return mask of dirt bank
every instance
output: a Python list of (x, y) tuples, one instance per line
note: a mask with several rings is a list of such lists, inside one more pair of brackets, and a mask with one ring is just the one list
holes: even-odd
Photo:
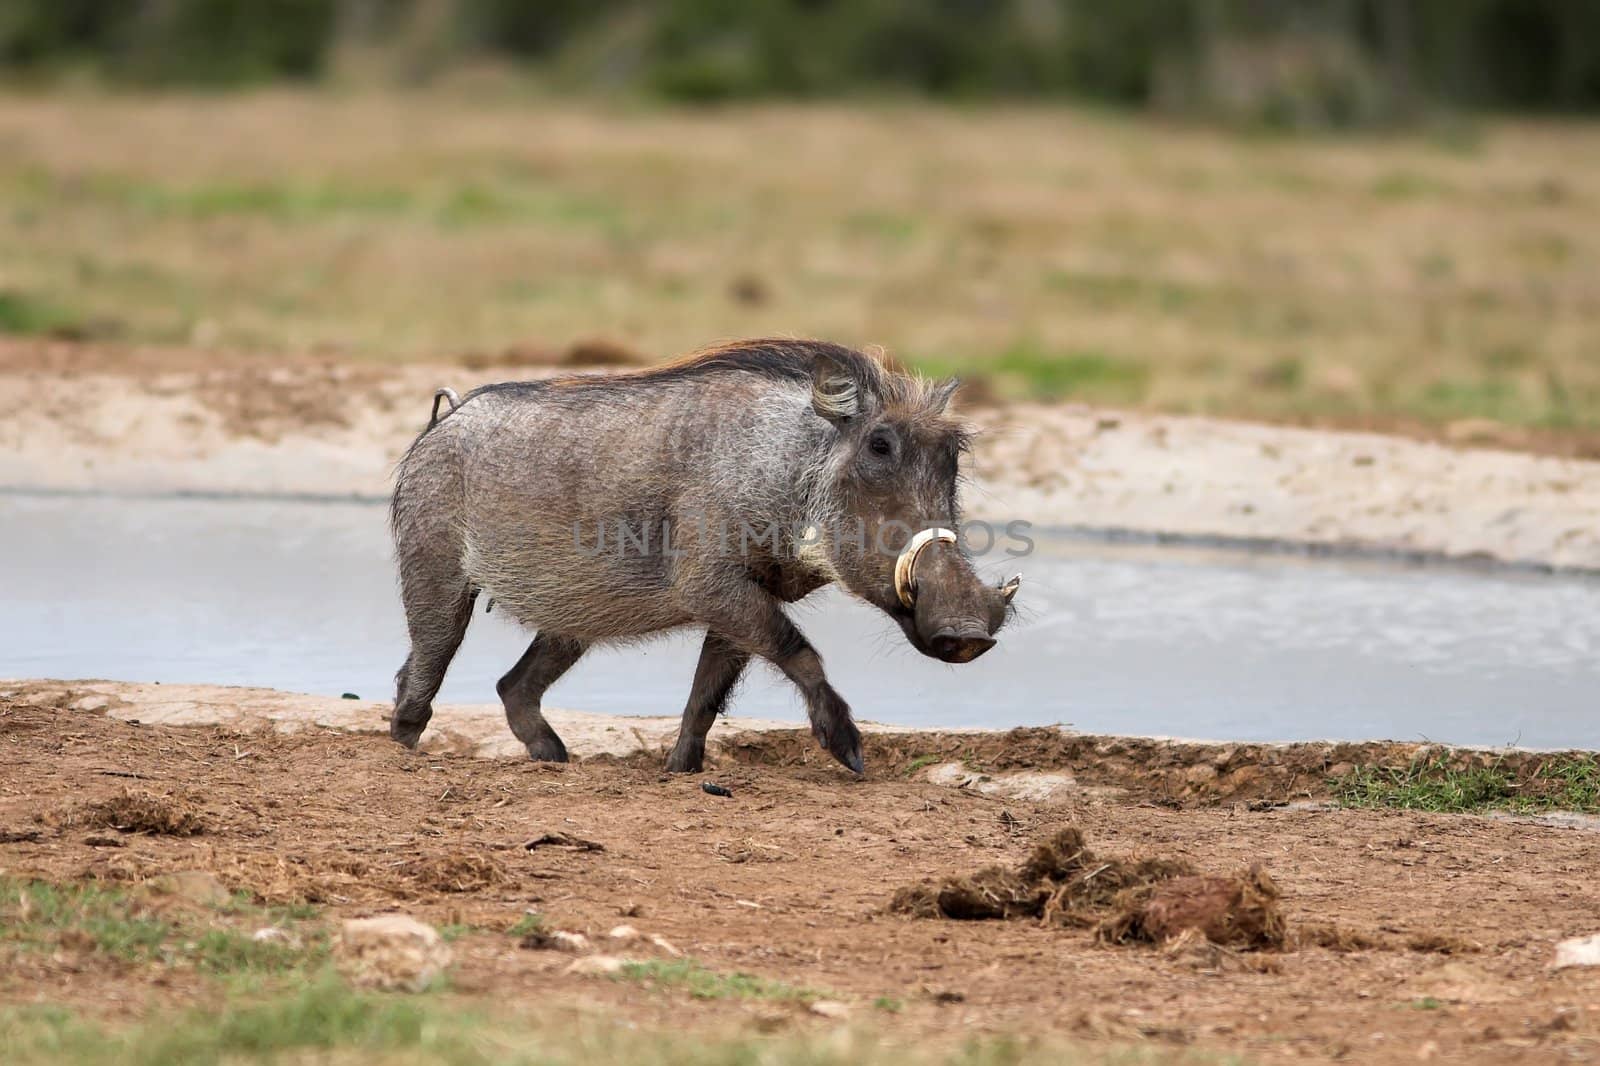
[[(865, 752), (872, 777), (911, 777), (978, 794), (1043, 802), (1089, 793), (1179, 809), (1230, 803), (1257, 806), (1319, 804), (1331, 799), (1330, 782), (1359, 766), (1398, 767), (1441, 757), (1457, 768), (1494, 764), (1531, 798), (1549, 783), (1538, 780), (1540, 768), (1563, 755), (1520, 749), (1470, 749), (1409, 742), (1224, 743), (1169, 738), (1089, 735), (1054, 726), (955, 732), (862, 722)], [(192, 684), (0, 679), (0, 697), (63, 711), (97, 713), (136, 725), (208, 726), (292, 733), (314, 728), (387, 735), (389, 703), (292, 693), (269, 689)], [(576, 758), (619, 757), (664, 760), (680, 728), (676, 716), (625, 716), (546, 708), (544, 712)], [(711, 749), (727, 764), (801, 768), (826, 760), (807, 731), (790, 723), (737, 716), (723, 719), (710, 736)], [(525, 750), (507, 729), (501, 705), (440, 705), (420, 746), (427, 754), (520, 760)]]
[[(1093, 531), (1241, 544), (1280, 542), (1331, 549), (1445, 556), (1600, 571), (1600, 462), (1425, 442), (1398, 437), (1056, 406), (1027, 405), (970, 412), (982, 431), (968, 509), (976, 516)], [(393, 463), (425, 419), (432, 390), (550, 373), (542, 366), (344, 364), (36, 341), (0, 340), (0, 388), (17, 400), (0, 419), (0, 487), (44, 490), (386, 495)]]
[[(1038, 799), (925, 780), (910, 754), (953, 737), (877, 736), (868, 778), (858, 781), (780, 735), (716, 751), (710, 778), (729, 787), (731, 799), (706, 794), (697, 778), (663, 776), (658, 754), (596, 755), (564, 768), (446, 753), (407, 753), (380, 736), (307, 726), (299, 730), (138, 724), (70, 705), (96, 692), (4, 684), (0, 714), (0, 871), (9, 876), (135, 884), (199, 868), (263, 903), (313, 902), (331, 919), (399, 908), (460, 929), (452, 985), (460, 996), (598, 1006), (635, 1022), (781, 1029), (833, 1026), (798, 1003), (722, 996), (565, 972), (571, 955), (519, 947), (507, 931), (531, 908), (551, 927), (599, 936), (623, 920), (665, 939), (704, 967), (824, 992), (857, 1022), (917, 1041), (1003, 1031), (1245, 1054), (1261, 1060), (1540, 1062), (1600, 1054), (1600, 970), (1549, 970), (1555, 941), (1596, 931), (1591, 891), (1600, 833), (1474, 817), (1204, 803), (1174, 810), (1137, 791), (1070, 785)], [(1096, 942), (1091, 931), (1026, 921), (956, 922), (891, 915), (885, 906), (904, 884), (1025, 860), (1033, 840), (1068, 822), (1081, 827), (1098, 854), (1180, 860), (1209, 873), (1265, 864), (1290, 927), (1330, 922), (1375, 946), (1346, 951), (1308, 944), (1237, 966), (1231, 956)], [(116, 1016), (206, 995), (187, 970), (131, 982), (128, 964), (64, 944), (56, 953), (21, 954), (0, 975), (0, 1000), (68, 1002)], [(181, 806), (183, 835), (127, 833), (83, 823), (82, 814), (131, 787)], [(1032, 733), (964, 738), (993, 771), (1059, 772)], [(553, 832), (596, 843), (602, 850), (523, 845)]]

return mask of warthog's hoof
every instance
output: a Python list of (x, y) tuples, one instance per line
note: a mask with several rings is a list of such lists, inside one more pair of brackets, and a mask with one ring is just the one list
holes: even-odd
[(822, 747), (843, 765), (856, 774), (864, 774), (864, 760), (860, 733), (853, 721), (847, 718), (836, 721), (826, 728), (814, 726), (813, 732)]
[(534, 761), (542, 761), (564, 763), (568, 761), (568, 753), (564, 744), (557, 735), (552, 732), (527, 743), (526, 748), (530, 758)]
[(410, 749), (416, 748), (427, 725), (426, 721), (410, 723), (391, 720), (390, 734), (392, 739)]
[(704, 747), (695, 748), (675, 747), (668, 757), (665, 768), (667, 773), (699, 773), (703, 771), (704, 765)]

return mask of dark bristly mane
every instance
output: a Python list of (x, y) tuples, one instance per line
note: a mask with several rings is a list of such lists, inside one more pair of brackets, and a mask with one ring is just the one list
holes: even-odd
[(844, 370), (890, 414), (919, 424), (924, 431), (947, 438), (959, 451), (968, 446), (968, 427), (943, 413), (950, 391), (906, 370), (887, 357), (880, 359), (837, 343), (810, 339), (762, 338), (731, 342), (695, 351), (664, 364), (620, 373), (580, 373), (527, 382), (513, 382), (480, 386), (466, 397), (466, 401), (485, 393), (521, 395), (551, 392), (576, 395), (619, 392), (641, 384), (664, 384), (691, 380), (707, 375), (726, 372), (752, 374), (769, 380), (806, 385), (812, 384), (818, 358), (826, 358)]
[(467, 398), (488, 392), (527, 392), (553, 388), (624, 388), (638, 382), (666, 383), (723, 371), (750, 373), (777, 380), (809, 384), (817, 357), (825, 355), (853, 369), (862, 381), (878, 382), (884, 369), (868, 356), (847, 347), (825, 341), (770, 338), (739, 341), (702, 349), (660, 365), (619, 373), (588, 373), (564, 375), (535, 381), (492, 384), (476, 387)]

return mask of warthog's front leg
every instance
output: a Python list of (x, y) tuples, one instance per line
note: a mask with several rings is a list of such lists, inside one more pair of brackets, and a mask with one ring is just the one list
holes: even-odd
[(749, 655), (715, 632), (708, 632), (704, 640), (690, 695), (684, 711), (679, 737), (666, 765), (667, 772), (698, 774), (703, 768), (706, 737), (716, 718), (724, 709), (729, 696), (750, 659)]
[(853, 721), (849, 706), (828, 682), (820, 656), (782, 610), (779, 601), (752, 583), (741, 589), (739, 595), (729, 598), (726, 589), (722, 590), (727, 612), (709, 620), (709, 628), (722, 634), (740, 650), (769, 659), (799, 689), (805, 701), (812, 731), (821, 746), (852, 771), (862, 774), (864, 767), (859, 730)]
[(564, 744), (542, 716), (541, 701), (544, 691), (577, 662), (587, 648), (584, 644), (571, 638), (540, 632), (514, 667), (496, 685), (505, 709), (508, 723), (513, 733), (526, 747), (530, 758), (537, 761), (566, 762), (568, 757)]

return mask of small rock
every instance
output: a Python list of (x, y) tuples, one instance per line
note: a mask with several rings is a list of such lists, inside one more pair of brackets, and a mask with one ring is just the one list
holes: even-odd
[(340, 968), (353, 983), (365, 987), (421, 991), (442, 974), (451, 961), (451, 950), (434, 928), (405, 914), (386, 914), (369, 918), (348, 920), (344, 922), (335, 947), (335, 956)]
[(664, 953), (679, 958), (682, 953), (666, 939), (656, 934), (645, 935), (633, 925), (623, 924), (612, 928), (607, 935), (608, 940), (623, 944), (631, 944), (645, 941)]
[(259, 943), (266, 943), (281, 944), (288, 947), (295, 948), (300, 947), (300, 939), (289, 931), (277, 926), (271, 926), (258, 929), (252, 935), (252, 941)]
[(844, 1020), (849, 1017), (850, 1011), (849, 1006), (839, 1001), (827, 1000), (817, 1000), (810, 1003), (808, 1008), (811, 1013), (827, 1018), (838, 1020)]
[(620, 973), (629, 960), (622, 957), (609, 955), (590, 955), (576, 960), (566, 968), (566, 973), (577, 975), (601, 975), (608, 976)]
[(1585, 966), (1600, 966), (1600, 933), (1586, 937), (1574, 938), (1563, 941), (1556, 945), (1555, 957), (1552, 967), (1556, 969)]
[(110, 705), (110, 700), (107, 696), (95, 694), (83, 697), (72, 704), (73, 709), (88, 712), (98, 712), (106, 710)]
[(526, 949), (561, 951), (576, 954), (582, 954), (591, 950), (591, 943), (585, 934), (558, 930), (539, 930), (524, 937), (519, 943), (519, 947)]

